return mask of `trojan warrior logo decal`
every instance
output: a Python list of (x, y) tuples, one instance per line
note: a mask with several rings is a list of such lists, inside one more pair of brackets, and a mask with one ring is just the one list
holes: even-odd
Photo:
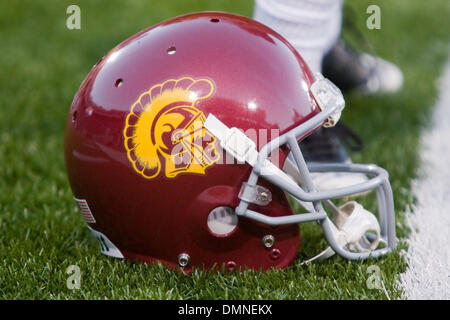
[(126, 119), (124, 131), (124, 142), (128, 158), (137, 173), (148, 179), (152, 179), (162, 174), (169, 178), (173, 178), (182, 173), (205, 174), (205, 170), (219, 159), (219, 155), (216, 151), (216, 139), (202, 126), (206, 119), (202, 111), (194, 107), (197, 101), (210, 97), (214, 91), (213, 83), (207, 79), (195, 79), (187, 77), (176, 79), (171, 79), (159, 84), (155, 85), (141, 95), (133, 105)]

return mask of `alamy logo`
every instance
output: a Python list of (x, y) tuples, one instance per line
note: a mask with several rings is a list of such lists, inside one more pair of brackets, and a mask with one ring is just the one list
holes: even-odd
[(79, 29), (77, 30), (81, 29), (81, 10), (79, 6), (77, 5), (71, 5), (67, 7), (66, 12), (69, 15), (66, 20), (66, 27), (70, 30)]
[(81, 273), (80, 268), (76, 265), (71, 265), (66, 269), (66, 273), (70, 275), (67, 279), (66, 284), (68, 289), (73, 290), (82, 288), (81, 287)]
[(366, 13), (370, 15), (366, 21), (366, 25), (369, 30), (372, 30), (377, 29), (377, 30), (381, 29), (381, 10), (379, 6), (377, 5), (371, 5), (367, 7)]

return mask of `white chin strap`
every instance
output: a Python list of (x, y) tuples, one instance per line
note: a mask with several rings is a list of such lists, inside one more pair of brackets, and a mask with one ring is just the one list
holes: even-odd
[[(338, 209), (330, 200), (326, 200), (322, 203), (333, 213), (333, 223), (330, 224), (335, 238), (341, 247), (350, 251), (357, 252), (366, 252), (376, 249), (380, 241), (380, 226), (378, 221), (374, 214), (364, 209), (363, 206), (355, 201), (347, 202)], [(289, 177), (296, 181), (299, 185), (303, 184), (301, 176), (296, 167), (288, 157), (284, 165), (283, 170), (287, 173)], [(314, 257), (302, 263), (312, 262), (316, 260), (324, 260), (334, 255), (336, 253), (329, 247)], [(312, 206), (310, 203), (294, 198), (294, 200), (306, 209), (311, 210)], [(366, 232), (372, 232), (375, 239), (371, 242), (366, 236)]]
[[(363, 206), (355, 201), (350, 201), (341, 206), (338, 210), (333, 212), (334, 216), (334, 224), (331, 224), (334, 236), (338, 244), (345, 249), (354, 252), (367, 252), (376, 249), (380, 241), (380, 226), (376, 217), (370, 212), (364, 209)], [(302, 263), (312, 262), (316, 260), (324, 260), (334, 255), (336, 253), (329, 247), (314, 257)], [(368, 232), (374, 233), (374, 240), (370, 241), (365, 234)]]
[[(364, 209), (361, 205), (354, 201), (349, 202), (337, 209), (331, 201), (325, 199), (324, 204), (333, 212), (334, 218), (334, 223), (331, 223), (333, 234), (339, 245), (344, 249), (355, 252), (365, 252), (373, 250), (378, 246), (380, 239), (380, 227), (378, 221), (374, 215), (368, 211)], [(247, 162), (249, 165), (254, 166), (257, 160), (258, 154), (255, 143), (237, 128), (229, 128), (212, 114), (209, 114), (203, 126), (220, 142), (221, 147), (241, 163)], [(286, 159), (284, 171), (280, 169), (268, 160), (266, 159), (262, 168), (261, 176), (274, 174), (278, 176), (288, 183), (297, 185), (302, 185), (301, 176), (296, 166), (292, 164), (290, 160)], [(329, 247), (316, 256), (303, 263), (326, 259), (336, 253)], [(311, 203), (305, 202), (299, 199), (293, 198), (306, 209), (310, 211), (314, 209)], [(374, 240), (370, 242), (366, 235), (367, 232), (374, 232)]]

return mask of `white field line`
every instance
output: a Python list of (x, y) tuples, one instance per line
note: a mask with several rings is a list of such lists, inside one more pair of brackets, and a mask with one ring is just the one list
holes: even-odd
[(405, 255), (408, 265), (406, 272), (400, 275), (400, 284), (404, 290), (404, 297), (408, 299), (450, 299), (450, 61), (446, 67), (440, 83), (440, 91), (437, 105), (434, 110), (431, 126), (423, 132), (420, 145), (421, 151), (421, 163), (418, 178), (413, 184), (412, 190), (418, 201), (406, 215), (406, 221), (413, 231), (408, 241), (409, 248)]

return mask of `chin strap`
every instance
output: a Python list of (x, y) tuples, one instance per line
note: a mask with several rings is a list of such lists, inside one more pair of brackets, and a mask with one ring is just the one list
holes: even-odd
[[(337, 209), (333, 206), (331, 207), (329, 202), (325, 204), (333, 211), (334, 219), (334, 224), (331, 224), (334, 236), (338, 244), (345, 249), (354, 252), (367, 252), (376, 249), (380, 241), (380, 226), (376, 217), (370, 212), (364, 209), (363, 206), (355, 201), (350, 201), (343, 205)], [(319, 260), (324, 260), (334, 255), (336, 253), (329, 247), (309, 260), (302, 262), (302, 264)], [(370, 240), (366, 235), (367, 231), (374, 233), (374, 239)]]

